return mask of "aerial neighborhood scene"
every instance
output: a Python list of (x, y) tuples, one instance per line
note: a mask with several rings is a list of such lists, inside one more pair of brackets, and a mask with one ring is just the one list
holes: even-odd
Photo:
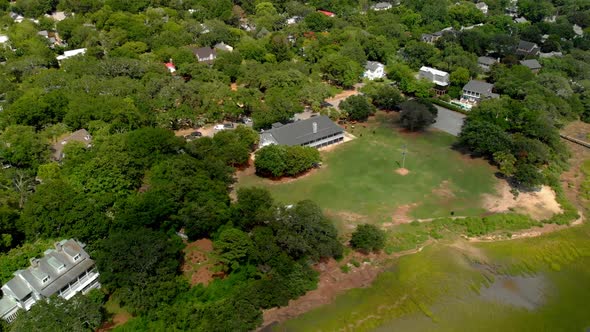
[(76, 331), (264, 331), (590, 331), (590, 86), (590, 1), (586, 0), (256, 0), (0, 0), (0, 332)]

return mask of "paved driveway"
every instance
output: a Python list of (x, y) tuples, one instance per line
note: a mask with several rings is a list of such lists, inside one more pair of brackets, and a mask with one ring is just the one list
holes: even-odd
[(438, 109), (438, 115), (435, 123), (431, 126), (433, 127), (446, 132), (454, 136), (458, 136), (460, 132), (466, 116), (463, 114), (456, 112), (450, 110), (437, 105), (433, 105)]

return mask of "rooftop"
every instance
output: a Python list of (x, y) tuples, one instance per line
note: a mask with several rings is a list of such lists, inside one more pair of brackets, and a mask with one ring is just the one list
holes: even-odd
[(68, 142), (75, 141), (87, 144), (88, 147), (92, 141), (92, 137), (89, 132), (85, 129), (81, 129), (74, 132), (57, 143), (52, 146), (52, 148), (54, 151), (53, 157), (57, 160), (61, 159), (64, 147)]
[(15, 297), (21, 300), (33, 291), (47, 297), (51, 296), (64, 287), (82, 273), (94, 265), (94, 263), (83, 249), (83, 245), (75, 240), (71, 239), (67, 240), (63, 240), (55, 244), (55, 249), (47, 249), (43, 257), (38, 259), (35, 258), (31, 260), (31, 266), (25, 270), (19, 270), (14, 273), (15, 277), (6, 283), (2, 288), (8, 289), (13, 293)]
[(480, 56), (482, 57), (478, 57), (478, 63), (489, 65), (493, 65), (493, 64), (497, 63), (497, 60), (493, 58), (485, 56)]
[(520, 64), (529, 68), (532, 70), (537, 70), (542, 68), (542, 65), (535, 59), (531, 59), (527, 60), (524, 60), (520, 61)]
[[(271, 135), (274, 140), (277, 144), (293, 146), (297, 145), (301, 145), (320, 138), (343, 132), (343, 129), (332, 121), (328, 116), (319, 116), (276, 127), (273, 124), (273, 128), (262, 133), (262, 135)], [(314, 134), (314, 122), (318, 128)]]
[(471, 80), (464, 86), (463, 90), (465, 90), (480, 93), (482, 96), (496, 98), (500, 96), (492, 92), (494, 85), (486, 82), (484, 81), (475, 80)]
[(384, 66), (384, 65), (379, 62), (373, 61), (367, 61), (366, 66), (365, 64), (365, 69), (371, 71), (375, 71)]
[(77, 55), (81, 55), (85, 54), (86, 50), (86, 48), (80, 48), (82, 49), (77, 49), (73, 50), (65, 51), (63, 55), (60, 55), (55, 58), (60, 61)]

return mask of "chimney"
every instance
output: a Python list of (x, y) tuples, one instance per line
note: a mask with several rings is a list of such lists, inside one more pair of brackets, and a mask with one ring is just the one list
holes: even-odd
[(54, 244), (56, 251), (60, 252), (62, 250), (62, 246), (60, 242), (57, 242)]
[(317, 128), (318, 130), (317, 126), (317, 122), (313, 122), (312, 125), (314, 135), (316, 132), (317, 134)]
[(39, 262), (37, 258), (33, 257), (34, 258), (30, 258), (31, 267), (35, 268), (38, 267), (38, 262)]

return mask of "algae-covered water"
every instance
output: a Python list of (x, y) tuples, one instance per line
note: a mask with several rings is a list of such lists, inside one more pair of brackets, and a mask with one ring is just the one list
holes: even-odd
[(417, 254), (403, 257), (394, 263), (396, 268), (381, 274), (370, 288), (352, 290), (338, 297), (333, 303), (314, 310), (275, 328), (275, 330), (294, 331), (538, 331), (585, 331), (590, 325), (590, 226), (585, 225), (536, 238), (480, 244), (462, 243), (460, 247), (452, 243), (437, 243)]

